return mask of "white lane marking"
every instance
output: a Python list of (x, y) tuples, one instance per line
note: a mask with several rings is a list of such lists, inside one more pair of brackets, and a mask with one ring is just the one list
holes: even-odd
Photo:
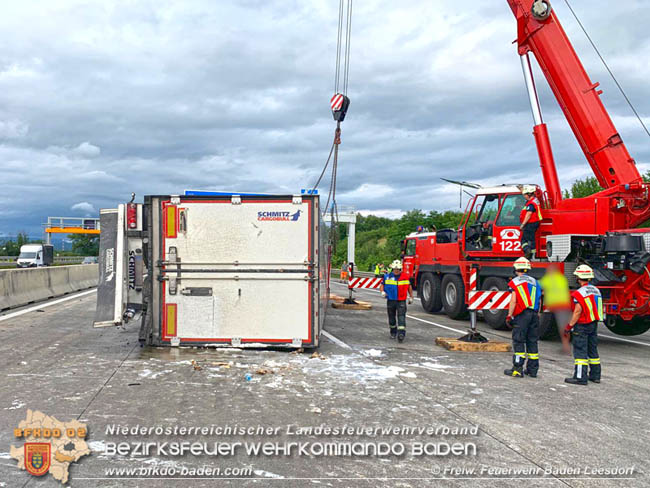
[(645, 346), (650, 347), (650, 343), (641, 342), (623, 338), (607, 335), (599, 334), (599, 337), (604, 337), (610, 339), (626, 342)]
[[(414, 320), (419, 321), (445, 329), (463, 334), (467, 332), (462, 330), (461, 330), (450, 327), (430, 321), (411, 315), (407, 314), (406, 317)], [(371, 290), (361, 289), (361, 291), (366, 292), (373, 294), (377, 294), (377, 291)], [(340, 284), (344, 287), (346, 285)]]
[(56, 300), (33, 306), (29, 308), (15, 312), (0, 316), (0, 322), (31, 312), (45, 308), (86, 295), (96, 292), (96, 288), (91, 290), (85, 291), (80, 293)]
[[(599, 337), (604, 337), (610, 339), (641, 345), (648, 347), (650, 347), (650, 343), (642, 342), (609, 335), (599, 334)], [(465, 331), (460, 330), (429, 321), (407, 314), (407, 317), (416, 320), (420, 321), (446, 329), (461, 333), (462, 335)], [(359, 289), (361, 291), (373, 294), (377, 294), (379, 290), (373, 290)], [(333, 282), (334, 284), (338, 284), (347, 288), (348, 287), (344, 284)], [(499, 337), (503, 337), (498, 334), (494, 334)], [(487, 332), (485, 333), (493, 334), (492, 332)]]
[(406, 317), (415, 320), (427, 323), (441, 328), (457, 332), (461, 334), (463, 334), (467, 332), (462, 330), (461, 330), (450, 327), (426, 320), (407, 314)]
[(330, 340), (336, 344), (342, 347), (347, 349), (352, 350), (352, 347), (342, 341), (329, 333), (323, 329), (322, 334), (324, 335)]

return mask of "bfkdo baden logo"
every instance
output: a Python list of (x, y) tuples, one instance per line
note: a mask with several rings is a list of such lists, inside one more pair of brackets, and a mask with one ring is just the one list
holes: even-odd
[(27, 410), (26, 418), (14, 430), (14, 437), (25, 441), (22, 447), (11, 446), (10, 456), (18, 461), (17, 467), (26, 471), (34, 476), (42, 476), (49, 472), (52, 476), (63, 484), (67, 483), (69, 478), (68, 472), (70, 464), (91, 453), (85, 439), (87, 432), (86, 425), (76, 420), (68, 422), (62, 422), (55, 418), (37, 411)]
[(262, 211), (258, 212), (257, 221), (298, 221), (302, 212), (301, 210), (298, 210), (294, 213), (286, 211)]
[(24, 459), (25, 469), (31, 474), (35, 476), (43, 476), (50, 468), (51, 443), (24, 443)]

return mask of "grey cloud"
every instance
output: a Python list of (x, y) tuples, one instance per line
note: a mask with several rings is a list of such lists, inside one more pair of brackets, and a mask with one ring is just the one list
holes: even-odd
[[(7, 184), (0, 200), (0, 232), (27, 229), (38, 234), (47, 215), (70, 213), (73, 206), (85, 202), (96, 210), (128, 199), (130, 194), (177, 193), (189, 188), (292, 193), (313, 183), (321, 170), (335, 129), (327, 104), (332, 93), (337, 11), (333, 2), (168, 0), (139, 2), (55, 0), (46, 3), (4, 2), (0, 17), (4, 45), (0, 49), (0, 168)], [(515, 47), (516, 23), (505, 1), (492, 7), (489, 17), (451, 0), (400, 2), (355, 2), (350, 90), (352, 104), (343, 131), (339, 170), (339, 203), (389, 215), (412, 208), (439, 209), (458, 208), (458, 194), (440, 180), (441, 176), (490, 183), (521, 181), (541, 182), (532, 134), (532, 122)], [(646, 55), (650, 41), (640, 3), (597, 0), (589, 9), (575, 6), (641, 113), (650, 116), (646, 85), (650, 70)], [(555, 1), (555, 7), (593, 79), (601, 82), (605, 93), (603, 97), (634, 157), (644, 169), (650, 161), (648, 142), (564, 5)], [(591, 173), (545, 81), (538, 72), (538, 86), (563, 184)]]

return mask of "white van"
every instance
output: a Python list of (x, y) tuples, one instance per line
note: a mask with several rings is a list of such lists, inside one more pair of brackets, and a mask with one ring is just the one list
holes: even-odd
[(43, 266), (48, 266), (53, 264), (53, 246), (41, 244), (27, 244), (20, 247), (20, 254), (16, 261), (18, 268), (38, 267)]

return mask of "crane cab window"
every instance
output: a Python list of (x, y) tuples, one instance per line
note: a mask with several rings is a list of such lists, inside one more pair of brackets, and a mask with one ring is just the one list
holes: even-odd
[(507, 227), (518, 226), (520, 225), (519, 218), (520, 213), (526, 202), (525, 196), (518, 194), (514, 195), (508, 195), (505, 199), (500, 213), (496, 223), (497, 227)]
[(416, 251), (416, 241), (413, 239), (408, 239), (406, 242), (405, 251), (405, 255), (408, 256), (414, 256)]
[(498, 194), (492, 195), (481, 195), (477, 197), (471, 213), (468, 217), (465, 232), (465, 238), (466, 248), (469, 250), (483, 251), (492, 249), (492, 235), (493, 225), (499, 210), (500, 199)]

